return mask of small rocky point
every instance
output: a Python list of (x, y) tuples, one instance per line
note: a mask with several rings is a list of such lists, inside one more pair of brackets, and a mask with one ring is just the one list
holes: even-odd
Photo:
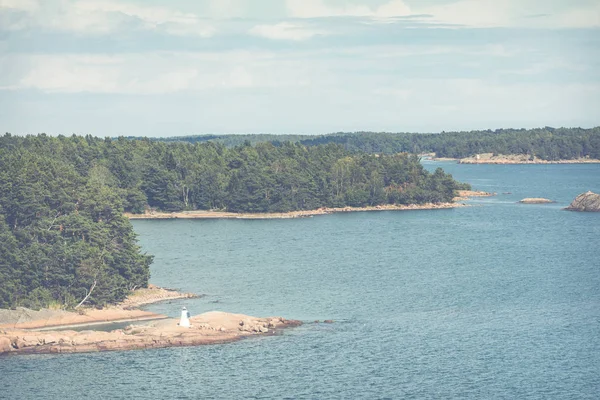
[(525, 198), (521, 200), (520, 199), (519, 203), (526, 204), (540, 204), (555, 203), (555, 201), (549, 199), (543, 198)]
[(600, 212), (600, 194), (598, 194), (588, 191), (577, 196), (573, 201), (565, 210), (575, 211), (590, 212)]
[(209, 312), (190, 318), (191, 327), (187, 328), (178, 326), (178, 319), (165, 319), (144, 325), (131, 325), (125, 329), (120, 329), (109, 332), (88, 330), (77, 332), (72, 330), (60, 331), (42, 331), (18, 329), (0, 329), (0, 355), (7, 354), (73, 353), (141, 349), (183, 346), (192, 346), (231, 342), (246, 337), (256, 335), (274, 334), (279, 330), (300, 325), (301, 321), (289, 320), (280, 317), (258, 318), (245, 315), (219, 312)]

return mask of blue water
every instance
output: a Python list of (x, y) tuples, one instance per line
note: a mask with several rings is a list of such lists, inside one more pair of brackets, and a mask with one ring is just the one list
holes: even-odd
[[(219, 310), (264, 316), (275, 315), (306, 321), (303, 326), (276, 336), (252, 338), (226, 345), (88, 354), (0, 357), (0, 398), (17, 399), (60, 398), (347, 398), (598, 399), (600, 389), (600, 213), (580, 213), (561, 211), (577, 194), (589, 190), (600, 192), (600, 165), (466, 165), (426, 162), (427, 169), (441, 166), (460, 180), (470, 182), (475, 189), (497, 192), (498, 196), (470, 201), (472, 207), (446, 210), (339, 214), (292, 220), (204, 220), (134, 221), (143, 248), (156, 256), (152, 269), (152, 283), (198, 293), (206, 297), (155, 304), (147, 309), (176, 316), (182, 304), (195, 313)], [(522, 205), (515, 202), (525, 197), (546, 197), (558, 202), (550, 205)], [(325, 319), (336, 320), (332, 325), (312, 322)]]

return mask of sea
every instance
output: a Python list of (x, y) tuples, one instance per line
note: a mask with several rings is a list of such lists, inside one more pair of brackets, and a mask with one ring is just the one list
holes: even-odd
[[(233, 343), (207, 346), (80, 354), (12, 356), (0, 358), (0, 399), (488, 399), (599, 399), (600, 391), (600, 213), (581, 213), (562, 210), (579, 194), (591, 190), (600, 194), (600, 164), (530, 165), (465, 165), (425, 160), (426, 169), (443, 168), (457, 179), (496, 196), (468, 200), (468, 207), (443, 210), (391, 211), (335, 214), (298, 219), (256, 220), (133, 220), (143, 251), (155, 255), (151, 281), (157, 285), (200, 294), (201, 298), (170, 301), (149, 306), (145, 309), (177, 317), (184, 305), (192, 315), (213, 310), (302, 320), (304, 324), (273, 336), (253, 337)], [(524, 197), (545, 197), (556, 203), (527, 206), (517, 202)]]

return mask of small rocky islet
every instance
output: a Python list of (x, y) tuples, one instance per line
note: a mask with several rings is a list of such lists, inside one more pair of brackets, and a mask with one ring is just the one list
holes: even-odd
[(573, 211), (588, 212), (600, 212), (600, 194), (597, 194), (591, 191), (588, 191), (577, 196), (565, 210)]
[(526, 204), (546, 204), (555, 203), (555, 201), (549, 199), (543, 198), (525, 198), (521, 200), (517, 203)]
[(92, 330), (76, 331), (72, 330), (38, 331), (18, 329), (0, 329), (0, 355), (14, 354), (74, 353), (157, 348), (168, 347), (191, 346), (232, 342), (249, 336), (274, 334), (281, 329), (300, 325), (301, 321), (287, 320), (281, 317), (258, 318), (240, 314), (234, 314), (214, 311), (198, 315), (190, 318), (191, 327), (179, 326), (178, 319), (172, 318), (164, 319), (143, 325), (131, 325), (124, 329), (118, 329), (108, 332)]

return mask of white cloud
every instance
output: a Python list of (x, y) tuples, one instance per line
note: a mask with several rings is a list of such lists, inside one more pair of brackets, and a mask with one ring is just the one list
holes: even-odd
[(96, 93), (144, 94), (171, 93), (185, 91), (191, 92), (214, 88), (292, 87), (306, 85), (313, 69), (308, 62), (289, 60), (284, 57), (275, 57), (273, 53), (259, 52), (243, 52), (238, 51), (221, 53), (184, 53), (176, 52), (111, 55), (10, 55), (2, 59), (2, 64), (18, 66), (18, 75), (13, 67), (11, 78), (0, 80), (0, 88), (5, 90), (34, 89), (50, 93), (79, 93), (83, 92)]
[[(411, 8), (403, 0), (391, 0), (379, 6), (369, 5), (367, 0), (363, 0), (362, 3), (350, 3), (334, 5), (326, 0), (286, 0), (289, 16), (297, 18), (335, 17), (363, 17), (375, 20), (386, 21), (393, 17), (427, 15), (432, 17), (419, 19), (445, 24), (474, 27), (519, 27), (542, 28), (575, 28), (600, 27), (600, 2), (591, 2), (586, 6), (578, 6), (566, 3), (562, 7), (557, 7), (555, 2), (545, 1), (499, 0), (458, 0), (435, 5), (426, 5), (416, 1)], [(530, 15), (539, 15), (531, 19)]]
[(591, 27), (596, 28), (600, 27), (600, 3), (598, 3), (590, 7), (573, 9), (558, 17), (558, 24), (562, 27), (577, 27), (586, 28)]
[(247, 71), (245, 67), (241, 66), (236, 66), (229, 72), (226, 80), (221, 81), (222, 86), (227, 87), (231, 87), (248, 88), (254, 86), (255, 83), (252, 74)]
[(273, 25), (257, 25), (249, 30), (250, 34), (276, 40), (287, 40), (300, 41), (308, 39), (316, 35), (326, 34), (326, 32), (322, 30), (306, 28), (306, 27), (300, 25), (287, 22), (283, 22)]
[[(415, 8), (414, 12), (432, 15), (435, 22), (454, 24), (475, 27), (516, 27), (539, 28), (573, 28), (600, 27), (600, 4), (592, 4), (586, 7), (575, 8), (567, 3), (561, 8), (557, 8), (556, 4), (550, 1), (528, 2), (520, 0), (462, 0), (434, 6)], [(529, 17), (537, 14), (536, 18)]]
[(511, 1), (483, 0), (461, 0), (461, 1), (420, 9), (421, 12), (432, 15), (434, 20), (438, 22), (471, 26), (483, 26), (487, 27), (500, 26), (504, 26), (511, 23), (512, 7)]
[(371, 17), (376, 18), (385, 18), (411, 15), (410, 8), (401, 0), (392, 0), (380, 6), (372, 7), (368, 5), (354, 5), (350, 4), (343, 6), (333, 6), (329, 5), (323, 0), (287, 0), (286, 3), (290, 16), (297, 18), (308, 18), (338, 16)]
[(42, 2), (34, 0), (27, 0), (23, 2), (16, 0), (1, 0), (0, 9), (19, 10), (28, 14), (17, 23), (13, 23), (13, 29), (23, 29), (29, 26), (47, 28), (60, 31), (66, 31), (87, 34), (109, 34), (120, 30), (133, 28), (162, 31), (174, 35), (194, 35), (202, 37), (211, 37), (215, 32), (215, 28), (201, 19), (198, 15), (179, 11), (165, 7), (138, 5), (122, 1), (110, 0), (80, 0), (76, 1), (58, 0), (49, 0)]
[(22, 11), (26, 11), (30, 12), (35, 11), (39, 9), (39, 3), (35, 0), (0, 0), (0, 9), (4, 8), (13, 10)]
[(208, 10), (209, 15), (213, 18), (219, 19), (242, 18), (244, 17), (246, 13), (249, 6), (254, 5), (254, 2), (251, 3), (247, 1), (243, 0), (210, 0)]

